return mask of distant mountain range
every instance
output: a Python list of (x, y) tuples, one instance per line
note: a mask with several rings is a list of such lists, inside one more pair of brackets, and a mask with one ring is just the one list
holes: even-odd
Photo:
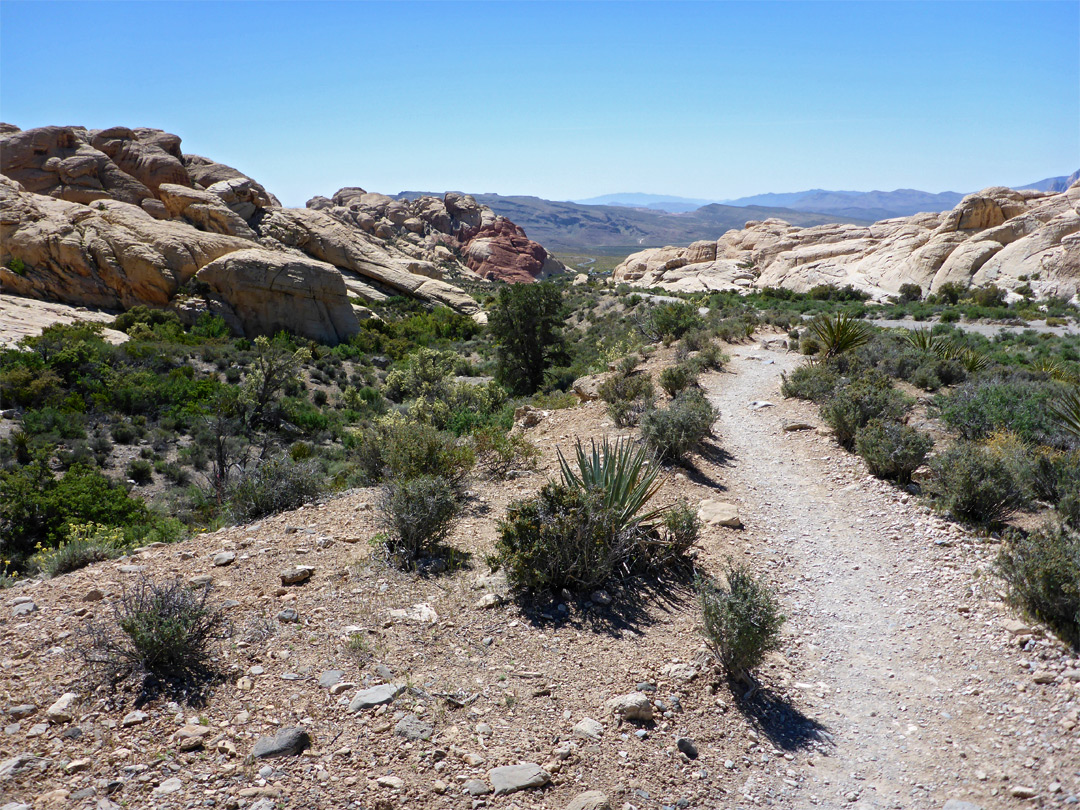
[[(724, 201), (712, 201), (674, 196), (637, 193), (610, 194), (577, 201), (553, 201), (531, 196), (505, 196), (494, 194), (473, 194), (477, 201), (521, 226), (531, 238), (553, 251), (588, 250), (612, 255), (667, 245), (685, 245), (701, 239), (714, 240), (732, 228), (741, 229), (748, 220), (779, 218), (799, 227), (838, 222), (862, 224), (925, 212), (938, 212), (951, 209), (966, 195), (958, 192), (931, 193), (910, 189), (865, 192), (815, 189), (800, 192), (764, 194)], [(1053, 191), (1063, 190), (1080, 178), (1080, 171), (1072, 175), (1048, 178), (1020, 188)], [(412, 199), (432, 192), (407, 192), (396, 195), (400, 198)]]

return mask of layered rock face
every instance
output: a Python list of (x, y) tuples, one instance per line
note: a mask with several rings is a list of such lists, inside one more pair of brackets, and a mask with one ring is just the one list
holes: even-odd
[(475, 200), (471, 195), (449, 192), (442, 197), (422, 196), (414, 200), (405, 200), (368, 192), (361, 188), (342, 188), (330, 198), (316, 197), (306, 203), (309, 208), (322, 211), (342, 222), (381, 239), (394, 239), (397, 247), (423, 264), (412, 271), (439, 277), (438, 264), (460, 256), (467, 267), (481, 278), (511, 282), (531, 282), (566, 270), (565, 266), (552, 257), (541, 245), (529, 239), (521, 228)]
[(947, 282), (978, 286), (992, 283), (1011, 291), (1028, 283), (1036, 296), (1075, 299), (1080, 295), (1080, 182), (1063, 192), (1055, 193), (994, 187), (967, 196), (951, 211), (884, 220), (869, 226), (833, 225), (799, 228), (777, 219), (746, 223), (744, 229), (729, 231), (715, 242), (701, 241), (686, 247), (655, 248), (631, 255), (613, 271), (615, 279), (636, 285), (691, 292), (715, 290), (783, 287), (803, 292), (818, 284), (852, 285), (878, 298), (896, 294), (902, 284), (918, 284), (926, 292), (934, 292)]
[(344, 189), (331, 201), (303, 209), (285, 209), (263, 186), (233, 168), (199, 156), (182, 154), (179, 137), (159, 130), (116, 127), (98, 131), (72, 127), (47, 127), (25, 131), (0, 123), (0, 292), (83, 306), (124, 309), (140, 304), (171, 306), (188, 318), (208, 309), (222, 315), (236, 329), (250, 335), (286, 329), (313, 339), (336, 342), (356, 332), (367, 311), (349, 300), (371, 302), (403, 294), (442, 304), (482, 321), (486, 318), (474, 298), (442, 279), (445, 273), (526, 281), (563, 268), (512, 224), (462, 194), (403, 203), (358, 189)]

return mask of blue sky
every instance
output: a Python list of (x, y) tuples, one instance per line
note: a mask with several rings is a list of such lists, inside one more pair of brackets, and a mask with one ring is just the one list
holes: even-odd
[(996, 184), (1017, 185), (1080, 169), (1080, 2), (722, 2), (554, 3), (28, 2), (0, 2), (0, 119), (27, 128), (51, 124), (153, 126), (181, 135), (184, 150), (235, 165), (292, 205), (351, 184), (378, 191), (454, 189), (572, 199), (624, 190), (716, 199), (817, 187), (861, 190), (907, 188), (966, 191)]

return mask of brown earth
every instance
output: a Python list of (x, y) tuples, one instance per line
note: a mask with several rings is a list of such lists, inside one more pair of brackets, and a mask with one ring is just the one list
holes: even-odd
[[(359, 490), (251, 525), (234, 527), (5, 592), (0, 622), (0, 708), (33, 703), (38, 709), (19, 721), (9, 717), (0, 740), (0, 796), (39, 807), (106, 808), (102, 798), (127, 807), (365, 807), (562, 808), (584, 790), (602, 790), (615, 807), (935, 808), (954, 798), (989, 808), (1055, 806), (1080, 792), (1080, 663), (1037, 628), (1014, 623), (989, 572), (996, 547), (939, 518), (906, 493), (868, 477), (861, 463), (816, 430), (783, 431), (788, 422), (819, 423), (810, 405), (780, 398), (780, 373), (800, 361), (780, 348), (733, 346), (729, 368), (702, 379), (721, 412), (715, 439), (684, 469), (666, 468), (660, 502), (713, 498), (737, 504), (744, 530), (707, 527), (694, 560), (698, 568), (716, 572), (726, 554), (744, 558), (777, 586), (787, 619), (782, 654), (772, 656), (761, 673), (762, 689), (748, 702), (705, 664), (697, 605), (686, 578), (610, 591), (611, 606), (561, 597), (537, 603), (502, 602), (503, 587), (485, 578), (499, 520), (510, 500), (532, 493), (555, 469), (555, 447), (569, 448), (576, 437), (618, 436), (599, 401), (541, 415), (525, 432), (544, 451), (539, 469), (506, 482), (477, 481), (450, 543), (471, 555), (469, 569), (421, 577), (389, 570), (366, 542), (378, 529), (375, 490)], [(72, 654), (85, 621), (110, 617), (110, 603), (143, 574), (156, 578), (213, 576), (217, 597), (237, 602), (228, 609), (236, 630), (220, 656), (230, 675), (201, 709), (151, 702), (144, 721), (124, 727), (134, 696), (92, 690)], [(462, 786), (495, 766), (534, 762), (551, 772), (550, 786), (499, 797), (466, 795)], [(255, 740), (294, 725), (308, 729), (314, 744), (300, 756), (248, 761)], [(604, 702), (646, 684), (657, 715), (652, 725), (619, 724), (604, 712)], [(350, 714), (345, 709), (356, 690), (385, 680), (406, 687), (391, 705)], [(433, 726), (431, 740), (405, 740), (394, 727), (408, 713)], [(49, 722), (45, 709), (69, 691), (80, 697), (69, 721)], [(208, 728), (201, 749), (182, 752), (175, 734), (186, 724)], [(309, 582), (282, 588), (280, 572), (298, 564), (315, 567)], [(391, 614), (418, 604), (432, 608), (438, 619), (421, 624)], [(356, 686), (332, 696), (318, 678), (331, 669)], [(572, 728), (586, 717), (604, 724), (598, 742), (575, 735)], [(680, 736), (694, 740), (699, 756), (691, 761), (675, 747)], [(216, 568), (211, 559), (225, 549), (236, 553), (231, 565)], [(654, 371), (671, 358), (664, 349), (647, 364)], [(24, 596), (39, 609), (13, 616)], [(277, 619), (286, 607), (297, 611), (298, 623)], [(97, 588), (103, 601), (84, 601)]]

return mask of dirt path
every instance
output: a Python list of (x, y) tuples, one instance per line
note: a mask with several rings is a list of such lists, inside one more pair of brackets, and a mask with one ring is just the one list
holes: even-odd
[[(985, 573), (996, 550), (936, 516), (903, 491), (869, 477), (859, 460), (816, 431), (784, 432), (784, 424), (795, 420), (820, 425), (815, 406), (781, 398), (781, 373), (802, 361), (794, 354), (749, 347), (737, 349), (729, 371), (710, 385), (709, 397), (721, 410), (721, 444), (733, 457), (726, 481), (741, 510), (746, 554), (778, 584), (788, 619), (785, 653), (791, 664), (791, 678), (772, 684), (774, 692), (791, 696), (806, 717), (805, 729), (820, 723), (831, 746), (807, 742), (795, 760), (805, 762), (796, 807), (941, 808), (949, 798), (974, 802), (985, 808), (1020, 806), (1030, 793), (1052, 807), (1080, 790), (1080, 741), (1074, 725), (1080, 691), (1067, 670), (1077, 665), (1046, 639), (1010, 633), (1005, 624), (1011, 618)], [(775, 404), (752, 411), (749, 403), (765, 400)], [(1051, 672), (1056, 682), (1038, 684)]]

